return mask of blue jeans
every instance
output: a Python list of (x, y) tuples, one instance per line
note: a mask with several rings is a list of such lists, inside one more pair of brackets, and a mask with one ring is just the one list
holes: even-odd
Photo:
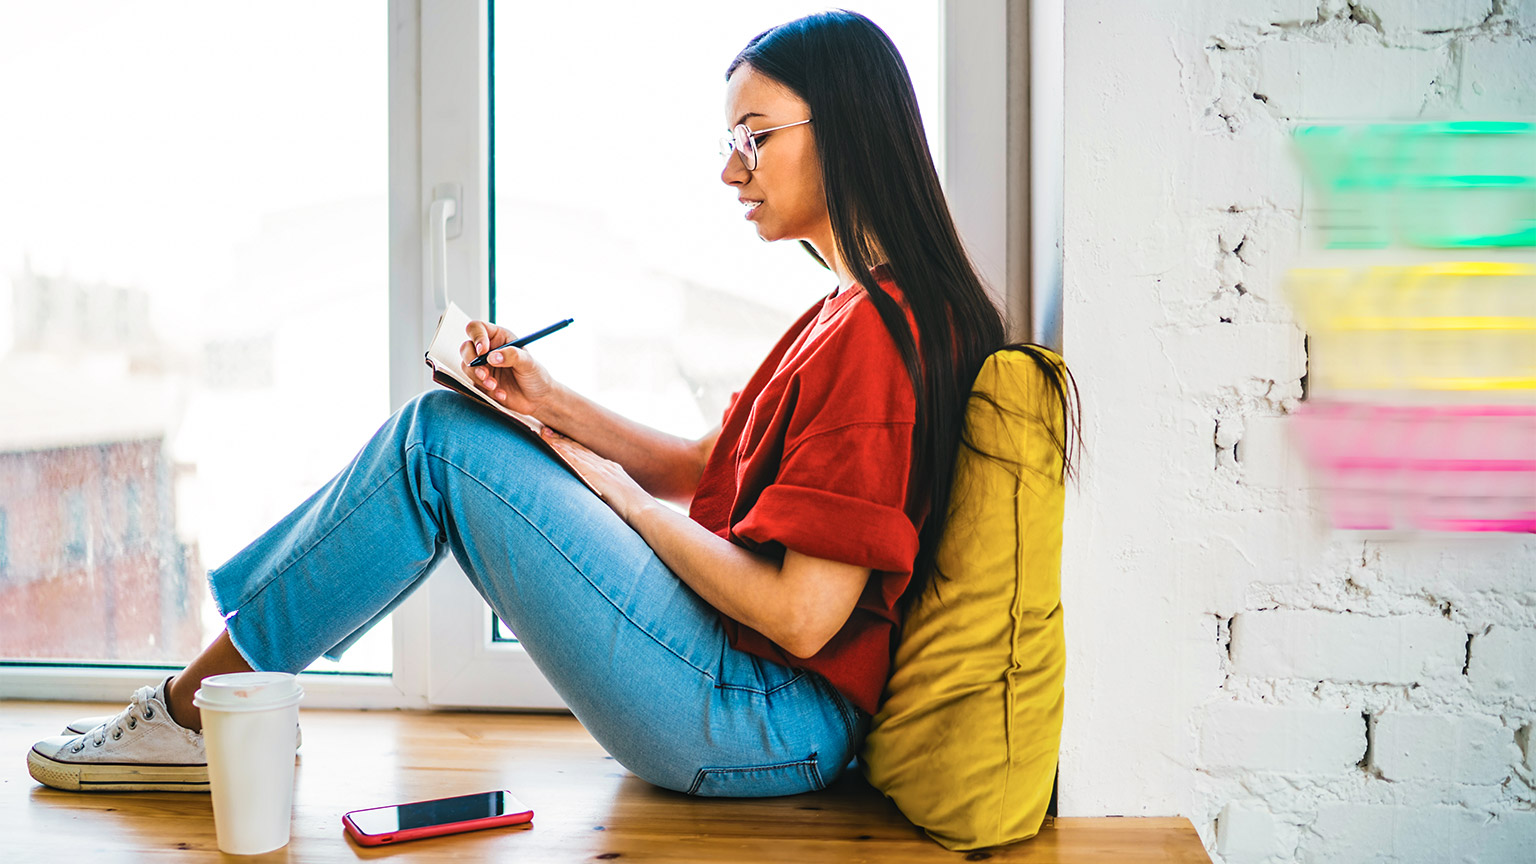
[(342, 472), (299, 507), (208, 577), (234, 645), (254, 669), (299, 672), (322, 654), (334, 659), (417, 588), (447, 551), (452, 553), (481, 594), (507, 624), (583, 726), (624, 766), (655, 785), (696, 795), (742, 797), (786, 795), (822, 789), (848, 766), (868, 728), (869, 718), (816, 673), (791, 669), (731, 648), (715, 610), (672, 573), (640, 536), (551, 457), (485, 407), (447, 390), (419, 395), (390, 419)]

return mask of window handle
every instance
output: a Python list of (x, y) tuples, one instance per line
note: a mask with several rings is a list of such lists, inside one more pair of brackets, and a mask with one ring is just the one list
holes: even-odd
[(458, 206), (462, 187), (458, 184), (446, 183), (437, 185), (434, 190), (434, 198), (429, 209), (429, 258), (431, 266), (431, 280), (435, 307), (439, 313), (446, 311), (448, 305), (446, 240), (459, 236), (462, 230)]

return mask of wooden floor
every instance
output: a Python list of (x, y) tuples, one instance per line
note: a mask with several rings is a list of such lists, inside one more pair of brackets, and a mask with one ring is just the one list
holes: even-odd
[[(945, 862), (986, 860), (1014, 862), (1208, 862), (1191, 824), (1185, 819), (1058, 819), (1032, 841), (971, 853), (946, 853), (852, 771), (824, 792), (786, 798), (745, 800), (699, 799), (652, 787), (623, 769), (569, 716), (468, 713), (369, 712), (305, 710), (301, 716), (304, 738), (297, 774), (292, 842), (273, 854), (227, 860), (318, 862), (387, 858), (393, 861), (484, 861), (541, 862), (604, 860), (706, 862)], [(179, 793), (86, 794), (61, 792), (37, 785), (26, 772), (25, 754), (35, 740), (55, 734), (76, 717), (113, 712), (122, 706), (0, 701), (0, 857), (9, 862), (118, 862), (223, 860), (215, 844), (209, 795)], [(355, 846), (343, 834), (340, 818), (348, 810), (494, 789), (509, 788), (536, 812), (531, 826), (488, 830), (373, 849)]]

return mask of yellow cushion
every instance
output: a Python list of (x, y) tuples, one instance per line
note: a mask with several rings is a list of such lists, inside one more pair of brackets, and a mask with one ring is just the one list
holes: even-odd
[(1065, 651), (1060, 593), (1060, 560), (1064, 489), (1060, 479), (1061, 461), (1053, 441), (1063, 436), (1060, 410), (1045, 375), (1027, 355), (1003, 350), (986, 359), (974, 388), (1001, 404), (1004, 415), (973, 394), (966, 418), (971, 440), (983, 450), (1023, 464), (1022, 470), (989, 460), (962, 446), (958, 457), (950, 516), (936, 559), (947, 579), (939, 579), (908, 612), (895, 658), (894, 670), (861, 755), (864, 774), (912, 821), (949, 850), (967, 850), (1028, 839), (1038, 833), (1052, 792), (1062, 723)]

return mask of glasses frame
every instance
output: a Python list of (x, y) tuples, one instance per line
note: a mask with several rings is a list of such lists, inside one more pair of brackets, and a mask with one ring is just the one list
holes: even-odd
[(814, 117), (805, 120), (755, 131), (743, 123), (732, 128), (730, 135), (722, 137), (719, 142), (721, 156), (728, 156), (733, 152), (740, 157), (743, 165), (749, 171), (754, 171), (759, 163), (757, 138), (768, 133), (811, 123)]

